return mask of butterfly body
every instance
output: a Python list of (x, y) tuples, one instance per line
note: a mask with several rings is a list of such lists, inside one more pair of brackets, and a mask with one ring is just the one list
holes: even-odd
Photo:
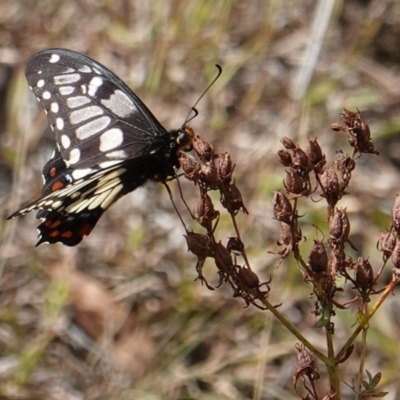
[(162, 182), (175, 175), (175, 171), (179, 166), (178, 158), (181, 151), (189, 150), (194, 134), (190, 127), (184, 126), (177, 130), (167, 131), (138, 97), (114, 74), (101, 64), (79, 53), (64, 49), (50, 49), (35, 54), (27, 63), (26, 76), (29, 85), (45, 112), (51, 128), (55, 134), (56, 144), (53, 155), (43, 168), (43, 180), (42, 197), (13, 214), (9, 218), (39, 209), (37, 217), (43, 220), (39, 227), (39, 244), (44, 242), (53, 243), (59, 242), (73, 247), (90, 233), (104, 211), (121, 197), (150, 180)]

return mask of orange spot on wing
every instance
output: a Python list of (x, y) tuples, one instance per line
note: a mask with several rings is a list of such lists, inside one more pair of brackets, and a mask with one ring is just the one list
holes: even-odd
[(60, 189), (64, 187), (64, 184), (60, 181), (56, 181), (52, 186), (52, 191), (55, 191)]
[(53, 177), (56, 175), (57, 169), (54, 167), (52, 167), (49, 172), (49, 174), (52, 178)]
[(59, 236), (60, 232), (57, 230), (52, 232), (48, 235), (51, 237), (55, 237)]

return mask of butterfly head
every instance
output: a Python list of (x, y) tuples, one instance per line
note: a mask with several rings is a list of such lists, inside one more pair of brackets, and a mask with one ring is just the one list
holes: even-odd
[(183, 125), (182, 128), (177, 131), (177, 135), (175, 139), (175, 141), (177, 148), (177, 154), (178, 154), (182, 151), (183, 151), (187, 152), (192, 150), (192, 145), (195, 134), (192, 128), (186, 125)]

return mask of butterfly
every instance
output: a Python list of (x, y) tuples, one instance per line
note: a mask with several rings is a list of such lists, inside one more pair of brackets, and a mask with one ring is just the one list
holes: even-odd
[(190, 151), (194, 135), (193, 130), (185, 124), (179, 129), (167, 131), (144, 104), (123, 81), (103, 65), (84, 55), (67, 49), (48, 49), (35, 54), (27, 63), (26, 78), (31, 89), (45, 112), (56, 141), (55, 149), (50, 159), (43, 167), (43, 180), (42, 197), (10, 215), (9, 219), (38, 209), (37, 218), (43, 221), (38, 227), (39, 239), (36, 245), (43, 243), (61, 243), (68, 246), (75, 246), (90, 233), (105, 210), (123, 196), (150, 181), (165, 182), (168, 178), (176, 176), (176, 170), (180, 167), (179, 156), (183, 151)]

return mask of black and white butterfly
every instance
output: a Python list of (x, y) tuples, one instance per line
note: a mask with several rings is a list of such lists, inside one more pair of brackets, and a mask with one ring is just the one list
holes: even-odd
[(168, 131), (163, 127), (139, 98), (114, 74), (104, 66), (84, 55), (67, 49), (50, 49), (35, 54), (29, 61), (26, 68), (26, 77), (29, 85), (46, 114), (51, 128), (55, 134), (56, 144), (53, 155), (43, 168), (43, 180), (42, 197), (13, 214), (8, 219), (38, 209), (37, 217), (44, 221), (38, 226), (39, 236), (38, 245), (45, 242), (52, 243), (60, 242), (69, 246), (74, 246), (90, 233), (105, 210), (118, 199), (150, 180), (162, 182), (175, 175), (175, 171), (179, 166), (179, 153), (190, 150), (194, 135), (193, 130), (184, 124), (181, 129)]

